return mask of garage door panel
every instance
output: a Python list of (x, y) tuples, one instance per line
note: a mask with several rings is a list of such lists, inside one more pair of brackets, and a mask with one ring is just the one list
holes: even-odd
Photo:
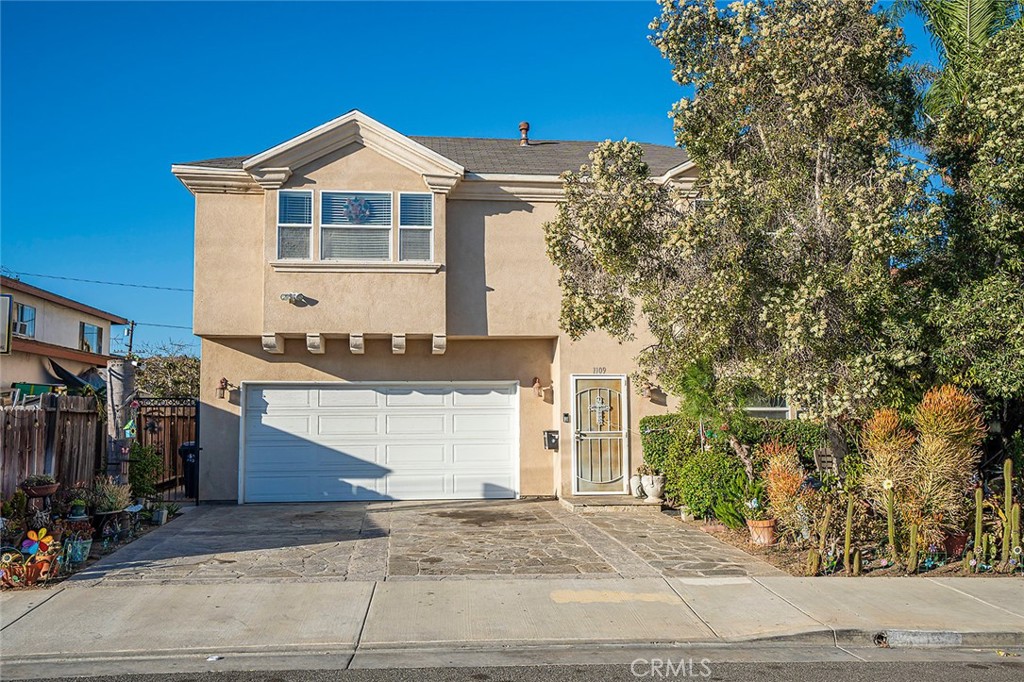
[(456, 443), (452, 445), (453, 459), (454, 464), (483, 464), (499, 466), (506, 466), (513, 461), (512, 445), (504, 442), (491, 442), (489, 443)]
[(450, 496), (449, 491), (445, 491), (445, 474), (392, 474), (385, 479), (387, 495), (395, 499), (436, 499)]
[(310, 389), (302, 388), (267, 388), (251, 389), (248, 396), (247, 403), (249, 407), (261, 408), (290, 407), (310, 407)]
[(414, 407), (440, 407), (445, 405), (448, 391), (441, 389), (388, 389), (386, 396), (386, 405), (390, 407), (399, 407), (403, 406)]
[(249, 386), (246, 393), (244, 473), (244, 500), (252, 502), (400, 499), (458, 499), (515, 496), (518, 393), (514, 386), (454, 386), (447, 384), (416, 386), (310, 384), (303, 386)]
[(455, 474), (453, 478), (453, 496), (463, 498), (515, 498), (514, 480), (511, 475), (503, 476), (489, 475)]
[(271, 415), (263, 414), (247, 420), (247, 437), (260, 440), (289, 439), (299, 436), (305, 437), (310, 434), (310, 417), (306, 415)]
[(445, 416), (441, 414), (388, 414), (386, 418), (385, 433), (389, 435), (402, 435), (406, 434), (425, 435), (440, 435), (445, 433)]
[(317, 434), (322, 435), (376, 435), (379, 430), (378, 416), (374, 414), (343, 415), (331, 414), (318, 417), (318, 425)]
[(365, 474), (374, 473), (381, 475), (387, 472), (378, 464), (381, 447), (373, 444), (359, 445), (330, 445), (320, 444), (315, 447), (315, 453), (313, 461), (316, 467), (328, 470), (332, 473), (338, 470), (356, 470), (361, 471)]
[(315, 468), (317, 446), (311, 443), (300, 441), (296, 441), (284, 447), (272, 444), (255, 446), (248, 449), (246, 462), (247, 470), (256, 473), (271, 471), (278, 472), (311, 469)]
[(453, 391), (453, 404), (457, 407), (484, 407), (488, 406), (503, 407), (512, 406), (512, 389), (464, 388)]
[(443, 465), (445, 461), (445, 447), (443, 443), (435, 443), (431, 444), (406, 444), (386, 445), (385, 465), (407, 465), (418, 468), (435, 468), (439, 465)]
[(511, 433), (513, 420), (512, 415), (505, 413), (466, 412), (453, 414), (453, 433), (457, 435), (507, 433)]
[(318, 405), (322, 407), (376, 407), (380, 405), (382, 396), (379, 390), (371, 388), (323, 388), (318, 393)]

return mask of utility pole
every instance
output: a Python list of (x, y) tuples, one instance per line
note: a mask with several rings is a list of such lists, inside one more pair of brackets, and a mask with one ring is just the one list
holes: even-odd
[(133, 345), (134, 331), (136, 324), (135, 320), (131, 320), (128, 324), (128, 331), (127, 357), (130, 361), (132, 359)]
[(107, 361), (107, 474), (120, 478), (124, 473), (122, 463), (127, 457), (126, 451), (131, 442), (124, 432), (125, 425), (129, 420), (130, 412), (128, 408), (131, 401), (134, 397), (135, 385), (135, 368), (129, 359), (116, 359)]

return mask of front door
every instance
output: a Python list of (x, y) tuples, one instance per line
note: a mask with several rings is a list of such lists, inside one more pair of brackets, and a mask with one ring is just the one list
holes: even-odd
[(627, 491), (626, 467), (628, 460), (626, 432), (628, 421), (626, 410), (625, 376), (591, 375), (592, 376), (572, 376), (573, 397), (574, 450), (573, 455), (573, 493), (578, 494), (620, 494)]

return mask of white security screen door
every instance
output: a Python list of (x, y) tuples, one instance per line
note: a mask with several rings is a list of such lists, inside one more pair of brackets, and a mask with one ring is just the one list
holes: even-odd
[(574, 494), (620, 494), (626, 491), (626, 468), (627, 464), (626, 433), (628, 426), (625, 397), (625, 376), (572, 376), (573, 400), (574, 447), (573, 458)]

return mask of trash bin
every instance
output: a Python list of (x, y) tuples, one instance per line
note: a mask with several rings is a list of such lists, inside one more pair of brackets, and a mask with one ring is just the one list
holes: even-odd
[(199, 450), (195, 441), (189, 441), (181, 444), (178, 449), (178, 455), (182, 460), (185, 491), (187, 497), (195, 499), (198, 494), (198, 462)]

